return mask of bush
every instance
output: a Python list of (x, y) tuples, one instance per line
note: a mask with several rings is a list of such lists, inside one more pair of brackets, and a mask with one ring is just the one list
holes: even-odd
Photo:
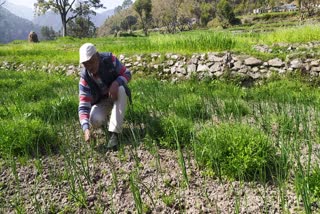
[(210, 28), (216, 28), (221, 27), (226, 25), (228, 23), (221, 23), (218, 18), (216, 18), (212, 19), (212, 20), (208, 22), (207, 27)]
[(196, 141), (194, 144), (195, 156), (200, 165), (213, 170), (218, 177), (225, 176), (232, 179), (236, 179), (243, 178), (247, 180), (256, 180), (265, 179), (275, 164), (275, 149), (270, 139), (259, 130), (251, 128), (245, 125), (239, 124), (221, 124), (220, 126), (206, 127), (196, 135)]
[(59, 141), (56, 135), (52, 129), (52, 127), (39, 120), (19, 119), (17, 120), (11, 120), (1, 121), (2, 125), (0, 129), (0, 156), (4, 157), (8, 155), (19, 156), (34, 156), (49, 153), (58, 149)]

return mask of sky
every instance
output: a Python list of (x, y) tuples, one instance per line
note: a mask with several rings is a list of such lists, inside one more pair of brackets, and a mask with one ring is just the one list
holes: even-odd
[[(118, 6), (123, 4), (123, 0), (101, 0), (101, 4), (102, 2), (104, 6), (105, 6), (107, 10), (113, 9)], [(13, 3), (17, 5), (20, 5), (28, 7), (33, 9), (33, 6), (36, 1), (37, 0), (5, 0), (12, 3)]]

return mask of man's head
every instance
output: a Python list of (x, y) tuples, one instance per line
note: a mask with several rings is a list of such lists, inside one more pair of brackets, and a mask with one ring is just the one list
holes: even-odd
[(80, 61), (78, 61), (84, 65), (84, 66), (90, 73), (95, 74), (98, 72), (99, 64), (99, 56), (94, 45), (90, 43), (86, 43), (82, 45), (79, 50)]

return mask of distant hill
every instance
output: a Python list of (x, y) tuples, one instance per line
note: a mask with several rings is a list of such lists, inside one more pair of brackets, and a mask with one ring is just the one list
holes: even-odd
[(98, 27), (102, 26), (105, 21), (105, 20), (114, 15), (114, 9), (110, 9), (112, 10), (107, 10), (103, 12), (95, 14), (97, 15), (95, 16), (91, 16), (92, 22), (96, 25), (94, 26)]
[(15, 15), (28, 20), (32, 21), (34, 16), (34, 14), (33, 9), (32, 9), (28, 7), (23, 6), (15, 4), (9, 1), (5, 1), (5, 4), (3, 5), (1, 5)]
[[(57, 32), (61, 30), (62, 28), (61, 19), (59, 14), (56, 14), (51, 11), (50, 11), (43, 15), (39, 16), (35, 16), (34, 13), (33, 9), (24, 6), (18, 5), (13, 2), (13, 0), (7, 0), (3, 6), (6, 9), (17, 16), (31, 21), (36, 25), (41, 26), (48, 26), (53, 28)], [(100, 27), (105, 21), (108, 17), (111, 17), (114, 13), (114, 9), (110, 9), (102, 12), (97, 13), (95, 16), (91, 16), (91, 19), (93, 23), (94, 23), (96, 27)]]
[(56, 31), (58, 32), (62, 28), (61, 19), (59, 15), (54, 13), (55, 12), (50, 11), (45, 14), (40, 16), (35, 16), (32, 21), (33, 21), (34, 24), (41, 26), (47, 26), (51, 27)]
[[(33, 23), (37, 25), (53, 27), (54, 30), (57, 31), (61, 30), (62, 27), (60, 15), (58, 14), (56, 14), (51, 11), (43, 15), (34, 17), (33, 19)], [(114, 14), (114, 10), (113, 9), (111, 10), (107, 10), (101, 13), (97, 13), (94, 17), (92, 14), (91, 19), (91, 20), (95, 25), (96, 27), (100, 27), (108, 17), (112, 16)]]
[(6, 43), (10, 42), (14, 40), (27, 40), (29, 32), (34, 30), (37, 34), (40, 39), (40, 26), (35, 25), (30, 21), (26, 19), (19, 17), (15, 15), (5, 8), (1, 7), (0, 8), (0, 43)]

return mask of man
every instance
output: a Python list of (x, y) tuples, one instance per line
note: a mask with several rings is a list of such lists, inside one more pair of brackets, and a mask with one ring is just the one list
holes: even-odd
[(107, 146), (108, 149), (116, 150), (118, 147), (118, 135), (121, 133), (124, 116), (127, 104), (127, 95), (131, 100), (130, 91), (127, 85), (131, 78), (131, 72), (124, 66), (120, 62), (112, 53), (99, 53), (93, 44), (89, 43), (85, 43), (79, 48), (80, 62), (84, 67), (81, 71), (81, 76), (79, 84), (79, 118), (81, 126), (84, 132), (84, 138), (86, 142), (90, 141), (92, 134), (91, 130), (106, 124), (108, 116), (110, 116), (108, 129), (110, 136)]

